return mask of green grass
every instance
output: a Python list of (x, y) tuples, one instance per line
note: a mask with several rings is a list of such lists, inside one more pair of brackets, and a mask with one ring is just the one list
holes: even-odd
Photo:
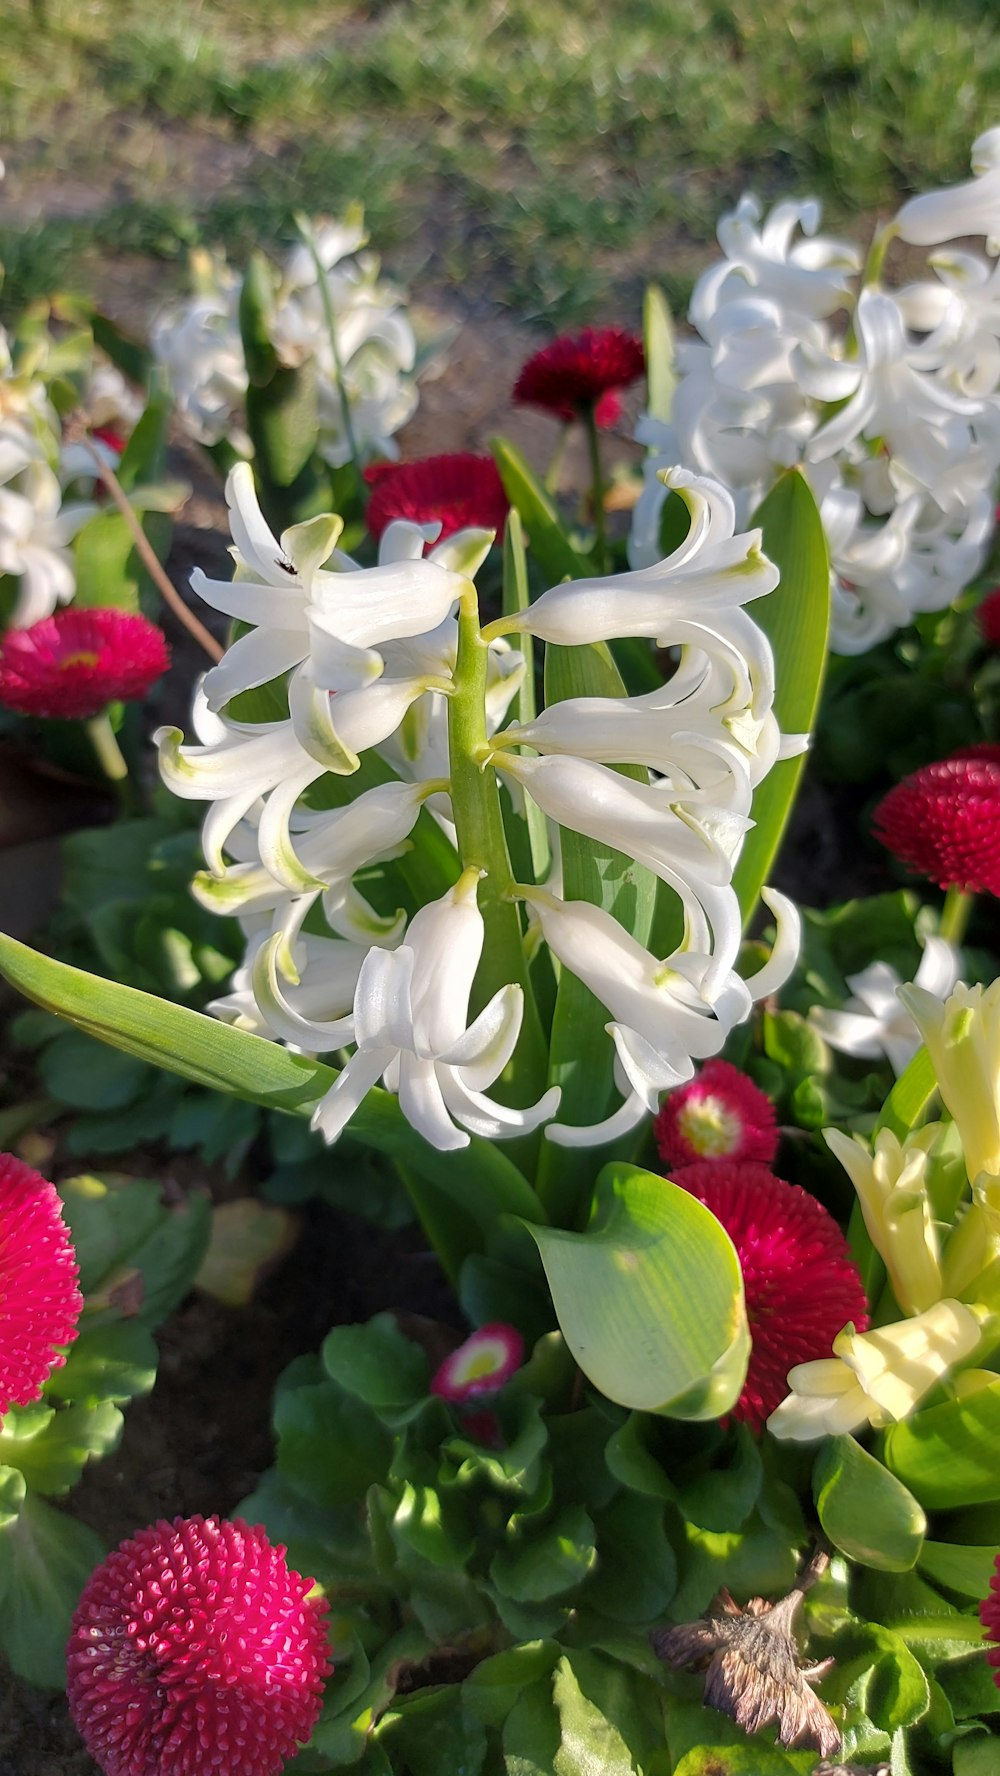
[(6, 17), (0, 100), (13, 187), (43, 212), (41, 223), (8, 222), (0, 231), (9, 308), (61, 281), (97, 288), (106, 257), (134, 253), (179, 262), (193, 241), (218, 241), (233, 250), (286, 233), (296, 207), (332, 212), (356, 195), (365, 203), (375, 240), (418, 286), (444, 286), (561, 324), (628, 308), (634, 320), (643, 279), (655, 273), (681, 302), (722, 209), (750, 184), (763, 193), (814, 190), (827, 199), (832, 221), (893, 202), (898, 193), (964, 176), (971, 139), (997, 118), (989, 97), (1000, 91), (1000, 42), (991, 24), (992, 0), (888, 0), (871, 10), (865, 0), (616, 0), (369, 0), (364, 6), (345, 0), (178, 0), (155, 22), (145, 0), (13, 0)]

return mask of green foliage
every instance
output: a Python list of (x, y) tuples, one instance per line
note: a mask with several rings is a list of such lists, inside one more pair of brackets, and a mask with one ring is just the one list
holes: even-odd
[(825, 1534), (836, 1547), (860, 1564), (889, 1572), (909, 1571), (920, 1558), (927, 1521), (915, 1499), (884, 1466), (848, 1435), (827, 1439), (815, 1463), (813, 1483), (817, 1512)]

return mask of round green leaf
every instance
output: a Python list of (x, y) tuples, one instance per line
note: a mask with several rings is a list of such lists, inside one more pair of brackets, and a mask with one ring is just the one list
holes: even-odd
[(840, 1550), (863, 1565), (898, 1573), (913, 1568), (920, 1554), (927, 1525), (924, 1512), (904, 1485), (850, 1436), (831, 1437), (817, 1458), (813, 1474), (813, 1486), (819, 1519), (827, 1536)]
[(743, 1386), (750, 1346), (739, 1263), (734, 1247), (718, 1221), (698, 1200), (669, 1181), (627, 1164), (612, 1164), (598, 1178), (593, 1219), (583, 1235), (533, 1225), (530, 1230), (540, 1250), (560, 1327), (573, 1357), (590, 1381), (610, 1399), (625, 1406), (691, 1419), (715, 1418), (730, 1410)]
[(886, 1466), (906, 1484), (921, 1503), (931, 1510), (1000, 1500), (1000, 1379), (977, 1392), (919, 1412), (901, 1423), (891, 1425), (885, 1433), (884, 1456)]

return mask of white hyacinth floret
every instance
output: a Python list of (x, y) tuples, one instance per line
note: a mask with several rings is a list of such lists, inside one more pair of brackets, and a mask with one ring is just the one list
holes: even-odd
[[(860, 654), (925, 613), (943, 609), (961, 594), (983, 565), (993, 529), (1000, 456), (1000, 307), (996, 256), (1000, 248), (1000, 127), (975, 141), (971, 182), (911, 199), (875, 237), (864, 268), (854, 246), (819, 234), (820, 205), (814, 200), (778, 203), (767, 216), (749, 195), (717, 227), (723, 257), (701, 274), (688, 311), (695, 336), (677, 344), (678, 381), (670, 415), (644, 416), (636, 434), (648, 448), (644, 489), (634, 513), (629, 559), (638, 568), (656, 559), (664, 490), (657, 471), (682, 460), (730, 489), (742, 524), (787, 465), (802, 464), (819, 504), (831, 556), (832, 646), (837, 653)], [(888, 251), (894, 237), (931, 250), (923, 277), (893, 288), (884, 280)], [(948, 244), (967, 235), (985, 237), (986, 256)]]
[[(241, 463), (227, 481), (236, 575), (229, 583), (194, 575), (202, 597), (247, 628), (202, 682), (195, 701), (195, 745), (170, 728), (157, 735), (164, 778), (177, 794), (209, 803), (204, 829), (206, 867), (193, 886), (202, 903), (242, 920), (248, 957), (216, 1014), (308, 1053), (338, 1056), (341, 1072), (314, 1112), (314, 1125), (333, 1141), (380, 1081), (412, 1126), (437, 1149), (526, 1134), (542, 1125), (562, 1145), (592, 1145), (627, 1131), (657, 1107), (661, 1091), (685, 1080), (792, 970), (799, 935), (794, 908), (770, 893), (778, 934), (770, 962), (750, 981), (736, 973), (741, 918), (732, 876), (751, 817), (752, 791), (777, 758), (802, 749), (803, 737), (781, 738), (774, 716), (771, 647), (745, 607), (774, 589), (778, 572), (761, 552), (759, 532), (737, 534), (732, 498), (708, 479), (674, 470), (668, 479), (691, 512), (689, 536), (667, 559), (633, 572), (552, 587), (518, 615), (481, 627), (474, 580), (493, 533), (467, 530), (437, 543), (439, 526), (396, 521), (383, 533), (376, 565), (362, 568), (339, 548), (340, 520), (316, 517), (274, 538), (259, 509), (250, 466)], [(534, 1091), (506, 1092), (502, 1080), (537, 1017), (526, 957), (539, 941), (604, 1004), (619, 1107), (590, 1127), (556, 1121), (560, 1091), (540, 1070)], [(562, 895), (558, 862), (542, 883), (515, 882), (503, 835), (534, 804), (549, 823), (558, 860), (558, 828), (577, 832), (632, 857), (678, 898), (684, 935), (669, 956), (652, 955), (606, 910)], [(521, 723), (509, 719), (526, 670), (523, 657), (506, 637), (519, 632), (567, 648), (638, 635), (677, 651), (677, 671), (660, 690), (637, 697), (568, 699)], [(370, 886), (384, 861), (396, 860), (417, 904), (389, 909)], [(452, 885), (423, 894), (412, 864), (429, 837)], [(245, 720), (246, 696), (267, 684), (268, 720)]]

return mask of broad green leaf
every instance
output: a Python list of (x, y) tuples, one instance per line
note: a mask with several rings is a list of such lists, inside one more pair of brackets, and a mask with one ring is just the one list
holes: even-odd
[(26, 1494), (26, 1485), (24, 1477), (19, 1469), (11, 1467), (0, 1468), (0, 1534), (17, 1518), (23, 1505)]
[[(503, 614), (508, 615), (527, 610), (530, 600), (523, 528), (519, 512), (513, 507), (508, 516), (503, 543)], [(525, 672), (511, 708), (510, 720), (524, 724), (534, 720), (537, 710), (534, 662), (534, 640), (530, 634), (520, 633), (510, 639), (524, 656)], [(551, 858), (547, 821), (541, 810), (530, 797), (524, 797), (524, 817), (526, 823), (534, 882), (544, 882), (550, 868)], [(514, 810), (513, 819), (523, 818)]]
[(149, 1392), (155, 1382), (158, 1359), (157, 1346), (148, 1329), (136, 1319), (90, 1326), (85, 1316), (78, 1338), (70, 1349), (65, 1365), (53, 1371), (44, 1388), (46, 1398), (73, 1401), (83, 1406), (95, 1406), (104, 1401), (121, 1403)]
[(813, 1488), (820, 1522), (830, 1541), (850, 1558), (866, 1566), (890, 1572), (905, 1572), (914, 1566), (920, 1554), (927, 1525), (924, 1512), (903, 1484), (850, 1436), (829, 1437), (815, 1462)]
[(676, 1502), (685, 1520), (699, 1528), (715, 1532), (733, 1531), (741, 1528), (757, 1504), (763, 1481), (763, 1469), (757, 1440), (745, 1425), (735, 1424), (730, 1431), (720, 1464), (695, 1474), (686, 1484), (677, 1488)]
[(587, 577), (591, 570), (590, 562), (574, 549), (561, 525), (555, 505), (519, 450), (505, 439), (498, 437), (491, 440), (491, 447), (507, 496), (523, 522), (530, 548), (550, 584), (557, 584), (566, 579)]
[(596, 1552), (593, 1523), (581, 1506), (573, 1505), (563, 1510), (549, 1523), (523, 1537), (515, 1537), (495, 1555), (490, 1567), (490, 1579), (504, 1595), (518, 1603), (539, 1603), (558, 1596), (579, 1584), (595, 1566)]
[(979, 1600), (987, 1596), (996, 1565), (998, 1551), (995, 1545), (980, 1547), (925, 1541), (919, 1559), (920, 1570), (938, 1584), (952, 1591)]
[(457, 1687), (453, 1685), (419, 1691), (395, 1701), (391, 1719), (387, 1718), (382, 1731), (384, 1741), (403, 1757), (409, 1776), (441, 1776), (442, 1771), (461, 1772), (461, 1776), (479, 1776), (486, 1754), (486, 1735), (480, 1722), (466, 1713)]
[(716, 1418), (732, 1408), (743, 1384), (750, 1347), (739, 1261), (723, 1227), (697, 1199), (668, 1180), (625, 1164), (608, 1165), (598, 1178), (593, 1217), (585, 1234), (532, 1226), (548, 1278), (556, 1314), (567, 1345), (586, 1376), (608, 1398), (628, 1407), (695, 1419)]
[(493, 1655), (480, 1662), (462, 1685), (464, 1707), (486, 1725), (499, 1725), (506, 1717), (517, 1698), (524, 1689), (548, 1676), (560, 1656), (560, 1649), (554, 1641), (541, 1640), (525, 1643)]
[(429, 1378), (427, 1358), (421, 1348), (399, 1330), (391, 1313), (380, 1313), (366, 1324), (336, 1327), (326, 1338), (321, 1351), (324, 1367), (337, 1385), (379, 1411), (411, 1405), (427, 1394)]
[(553, 1761), (555, 1776), (624, 1776), (635, 1776), (635, 1764), (626, 1742), (615, 1726), (589, 1697), (584, 1694), (569, 1659), (564, 1657), (556, 1668), (553, 1680), (553, 1695), (561, 1726), (561, 1741)]
[(167, 468), (168, 430), (173, 411), (173, 400), (160, 371), (157, 378), (158, 382), (128, 440), (117, 467), (117, 478), (123, 490), (131, 496), (137, 488), (162, 481)]
[(391, 1454), (390, 1437), (371, 1411), (330, 1382), (298, 1386), (281, 1393), (275, 1402), (274, 1423), (278, 1441), (277, 1466), (280, 1475), (311, 1501), (330, 1509), (354, 1504), (372, 1484), (384, 1477)]
[(0, 1642), (14, 1671), (35, 1684), (61, 1689), (65, 1683), (65, 1650), (72, 1614), (87, 1578), (106, 1553), (102, 1541), (89, 1527), (38, 1499), (28, 1497), (17, 1519), (0, 1533)]
[[(324, 1063), (294, 1055), (279, 1045), (189, 1009), (52, 960), (9, 937), (0, 934), (0, 972), (26, 997), (115, 1048), (198, 1083), (274, 1109), (306, 1113), (338, 1076)], [(458, 1198), (486, 1229), (500, 1209), (532, 1220), (544, 1218), (540, 1203), (522, 1173), (494, 1144), (475, 1137), (466, 1151), (440, 1154), (417, 1136), (389, 1093), (371, 1091), (349, 1126), (357, 1138), (407, 1165)]]
[(553, 1703), (551, 1681), (547, 1679), (527, 1686), (515, 1702), (503, 1723), (502, 1740), (504, 1759), (504, 1776), (554, 1776), (554, 1760), (560, 1745), (560, 1722)]
[[(82, 1175), (62, 1183), (60, 1191), (81, 1270), (81, 1286), (88, 1299), (88, 1310), (100, 1310), (118, 1319), (117, 1295), (124, 1288), (129, 1295), (128, 1310), (136, 1322), (153, 1329), (178, 1305), (191, 1286), (207, 1246), (210, 1228), (210, 1202), (206, 1195), (192, 1194), (178, 1208), (163, 1203), (159, 1185), (147, 1179)], [(138, 1282), (137, 1290), (129, 1289), (130, 1282)]]
[(977, 1392), (921, 1411), (906, 1420), (888, 1427), (884, 1434), (884, 1459), (887, 1467), (901, 1479), (926, 1509), (946, 1509), (1000, 1499), (1000, 1379)]
[[(810, 733), (815, 720), (826, 656), (829, 621), (829, 563), (824, 533), (813, 496), (802, 474), (795, 468), (784, 474), (753, 516), (752, 524), (763, 529), (763, 551), (778, 567), (782, 576), (776, 591), (754, 602), (750, 613), (771, 642), (775, 664), (774, 713), (783, 734)], [(745, 922), (753, 916), (761, 886), (765, 884), (790, 814), (804, 764), (804, 755), (777, 762), (755, 790), (751, 812), (755, 825), (747, 835), (733, 878)]]
[(658, 286), (650, 284), (646, 289), (643, 310), (643, 327), (647, 381), (646, 411), (654, 419), (666, 422), (670, 418), (676, 381), (674, 325), (669, 305), (663, 292)]
[(56, 1496), (66, 1493), (76, 1482), (89, 1459), (104, 1456), (117, 1447), (125, 1423), (118, 1406), (106, 1400), (94, 1406), (72, 1404), (57, 1410), (37, 1407), (10, 1411), (0, 1423), (0, 1465), (14, 1467), (23, 1474), (29, 1493)]
[(596, 1515), (598, 1561), (580, 1602), (617, 1622), (629, 1624), (650, 1624), (663, 1615), (675, 1591), (677, 1582), (677, 1560), (665, 1527), (663, 1507), (657, 1501), (623, 1493)]
[(878, 1629), (878, 1641), (884, 1650), (876, 1663), (865, 1692), (865, 1710), (875, 1725), (889, 1732), (916, 1724), (926, 1714), (930, 1699), (927, 1678), (919, 1662), (900, 1637), (887, 1630)]
[(969, 1735), (958, 1740), (953, 1749), (953, 1776), (995, 1776), (1000, 1766), (1000, 1736), (990, 1733)]
[[(576, 975), (561, 971), (550, 1038), (549, 1084), (561, 1087), (559, 1120), (571, 1124), (597, 1123), (610, 1111), (614, 1089), (612, 1070), (615, 1049), (606, 1031), (610, 1013)], [(563, 872), (562, 893), (567, 900), (584, 900), (608, 911), (642, 945), (649, 939), (656, 901), (657, 879), (629, 856), (567, 828), (559, 829)], [(577, 648), (547, 647), (545, 654), (545, 706), (571, 698), (586, 696), (624, 697), (625, 685), (606, 646), (597, 645)], [(566, 1226), (579, 1225), (581, 1189), (587, 1190), (594, 1171), (592, 1152), (582, 1161), (580, 1152), (547, 1143), (542, 1146), (537, 1175), (539, 1193), (555, 1221)], [(648, 782), (648, 773), (640, 767), (625, 766), (621, 774), (640, 782)]]

